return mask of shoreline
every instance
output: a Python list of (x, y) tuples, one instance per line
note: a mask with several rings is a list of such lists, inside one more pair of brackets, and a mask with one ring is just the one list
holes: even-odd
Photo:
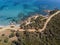
[[(48, 17), (49, 15), (48, 14), (44, 15), (43, 14), (39, 14), (35, 13), (37, 14), (31, 15), (20, 21), (20, 23), (28, 19), (29, 18), (33, 17), (34, 16), (39, 16)], [(9, 25), (10, 25), (11, 21), (10, 23), (8, 19), (8, 22), (6, 24), (2, 22), (3, 24), (0, 25), (0, 28), (2, 26), (3, 27)], [(43, 11), (47, 11), (47, 13), (51, 11), (52, 10), (45, 10)], [(16, 18), (18, 18), (17, 16)], [(18, 20), (18, 22), (19, 22), (19, 21)], [(17, 25), (17, 24), (16, 23), (16, 25)]]
[(41, 32), (45, 30), (47, 25), (51, 19), (52, 18), (59, 13), (60, 13), (60, 11), (55, 12), (57, 13), (51, 15), (46, 21), (42, 29), (37, 30), (33, 29), (31, 29), (25, 30), (20, 28), (19, 26), (15, 25), (10, 25), (6, 27), (6, 26), (3, 28), (4, 27), (0, 28), (0, 32), (3, 31), (8, 30), (12, 30), (24, 32), (24, 31), (33, 32), (37, 32), (35, 31)]
[[(20, 29), (20, 27), (21, 23), (23, 23), (25, 21), (27, 21), (27, 19), (29, 19), (33, 17), (38, 18), (36, 17), (41, 16), (47, 18), (49, 16), (40, 14), (36, 14), (34, 15), (29, 16), (31, 17), (26, 17), (28, 18), (24, 20), (23, 22), (23, 19), (22, 21), (21, 20), (19, 24), (17, 24), (14, 22), (12, 23), (11, 21), (9, 24), (5, 25), (0, 25), (0, 31), (11, 30), (13, 30), (18, 31), (16, 30), (22, 31), (26, 31), (24, 29)], [(27, 29), (31, 32), (32, 31), (33, 32), (37, 30), (34, 29), (30, 30), (32, 29)], [(28, 23), (30, 22), (26, 22)]]
[[(3, 27), (13, 25), (19, 26), (23, 21), (23, 19), (21, 22), (20, 20), (20, 24), (16, 24), (15, 22), (4, 25), (0, 25), (0, 27)], [(48, 15), (36, 14), (37, 15), (33, 15), (29, 17), (26, 18), (28, 19), (36, 16), (48, 17)], [(27, 19), (24, 20), (25, 22), (26, 20)]]

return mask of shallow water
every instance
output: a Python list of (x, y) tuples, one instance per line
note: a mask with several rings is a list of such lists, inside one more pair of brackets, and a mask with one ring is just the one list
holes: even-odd
[[(43, 11), (44, 10), (48, 10), (46, 9), (51, 10), (52, 10), (56, 7), (60, 9), (59, 3), (60, 4), (59, 0), (0, 0), (0, 25), (5, 25), (9, 24), (10, 20), (15, 17), (17, 17), (15, 19), (17, 19), (18, 14), (21, 13), (25, 14), (22, 16), (25, 18), (24, 16), (27, 16), (35, 14), (35, 13), (44, 14)], [(10, 19), (10, 17), (11, 17), (11, 18)], [(21, 17), (20, 18), (21, 20)]]

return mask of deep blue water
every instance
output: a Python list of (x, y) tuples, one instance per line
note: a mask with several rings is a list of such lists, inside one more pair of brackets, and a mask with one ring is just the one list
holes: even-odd
[(60, 10), (60, 0), (0, 0), (0, 25), (4, 25), (9, 24), (10, 20), (13, 18), (17, 19), (18, 14), (23, 13), (24, 15), (20, 15), (21, 17), (20, 16), (20, 20), (22, 16), (23, 17), (25, 18), (25, 16), (28, 17), (30, 15), (32, 15), (36, 13), (43, 14), (44, 14), (43, 10), (53, 10), (55, 8), (59, 8)]

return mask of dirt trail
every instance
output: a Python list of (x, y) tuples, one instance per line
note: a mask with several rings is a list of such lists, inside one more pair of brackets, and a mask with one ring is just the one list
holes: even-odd
[[(46, 21), (42, 29), (39, 29), (38, 32), (41, 32), (45, 30), (47, 25), (52, 18), (59, 13), (60, 13), (60, 11), (57, 11), (57, 12), (49, 17)], [(19, 27), (15, 25), (14, 24), (14, 28), (11, 28), (11, 26), (7, 26), (3, 27), (0, 28), (0, 32), (3, 31), (12, 29), (13, 30), (18, 30), (22, 32), (22, 31), (26, 31), (25, 30), (21, 29), (19, 29)], [(26, 30), (29, 32), (35, 32), (37, 30), (33, 29), (28, 29), (30, 30)]]
[(59, 13), (60, 13), (60, 11), (57, 12), (49, 17), (46, 21), (42, 29), (39, 30), (39, 32), (44, 31), (46, 29), (47, 25), (52, 18)]

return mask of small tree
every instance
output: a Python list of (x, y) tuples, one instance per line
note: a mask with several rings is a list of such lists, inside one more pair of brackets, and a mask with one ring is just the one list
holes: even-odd
[(16, 35), (12, 32), (9, 36), (9, 38), (11, 38), (15, 36)]
[(8, 38), (5, 38), (4, 41), (4, 43), (7, 43), (8, 42)]
[(5, 34), (2, 34), (2, 36), (5, 36)]
[(16, 37), (19, 37), (20, 36), (20, 32), (18, 30), (16, 33)]

